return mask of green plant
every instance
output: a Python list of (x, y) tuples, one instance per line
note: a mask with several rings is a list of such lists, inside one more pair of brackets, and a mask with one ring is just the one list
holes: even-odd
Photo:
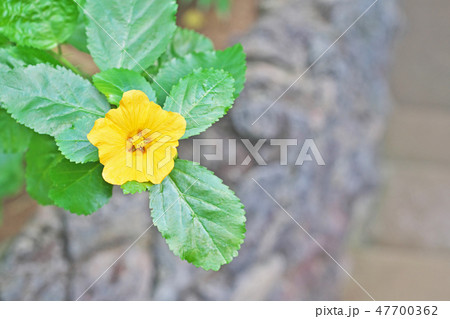
[[(177, 112), (185, 118), (185, 138), (199, 134), (226, 114), (244, 87), (246, 65), (243, 47), (239, 44), (222, 51), (215, 51), (209, 39), (195, 32), (177, 27), (175, 21), (177, 6), (175, 0), (28, 0), (6, 0), (1, 2), (0, 31), (0, 198), (18, 191), (25, 179), (27, 192), (42, 205), (56, 205), (79, 215), (90, 215), (107, 203), (112, 195), (112, 185), (105, 181), (101, 146), (100, 153), (88, 138), (94, 127), (103, 123), (105, 115), (125, 107), (125, 93), (139, 101), (141, 95), (164, 107), (165, 111)], [(125, 194), (149, 191), (153, 221), (175, 254), (198, 267), (217, 270), (236, 256), (245, 236), (245, 220), (243, 206), (231, 190), (211, 172), (199, 165), (174, 157), (174, 169), (158, 184), (145, 181), (130, 180), (121, 186)], [(54, 50), (62, 43), (69, 43), (91, 55), (101, 71), (92, 78), (86, 75)], [(178, 142), (169, 142), (173, 152)], [(150, 158), (150, 150), (142, 148)], [(159, 106), (152, 104), (156, 111)]]
[(208, 10), (212, 7), (215, 7), (219, 13), (227, 13), (230, 11), (231, 5), (231, 0), (180, 0), (180, 3), (185, 4), (189, 4), (193, 3), (201, 9), (204, 10)]

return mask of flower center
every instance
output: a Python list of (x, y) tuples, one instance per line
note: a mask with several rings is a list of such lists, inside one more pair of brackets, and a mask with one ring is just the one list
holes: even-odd
[(152, 140), (148, 135), (152, 132), (148, 129), (144, 129), (127, 140), (127, 152), (134, 152), (138, 150), (142, 152), (144, 152), (146, 147), (150, 144)]

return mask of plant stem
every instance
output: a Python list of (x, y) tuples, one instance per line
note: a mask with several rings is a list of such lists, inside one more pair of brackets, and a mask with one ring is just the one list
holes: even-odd
[(90, 80), (91, 77), (86, 74), (80, 70), (76, 67), (63, 56), (62, 53), (61, 47), (62, 46), (58, 45), (58, 53), (51, 51), (50, 52), (61, 64), (75, 73), (85, 78)]
[(75, 73), (81, 76), (86, 77), (86, 75), (84, 74), (77, 68), (72, 64), (65, 58), (61, 55), (58, 58), (61, 63), (66, 67)]

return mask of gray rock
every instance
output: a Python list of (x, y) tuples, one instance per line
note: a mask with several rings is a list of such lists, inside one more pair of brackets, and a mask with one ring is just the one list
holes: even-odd
[[(90, 300), (146, 300), (150, 294), (152, 287), (153, 266), (150, 255), (145, 245), (137, 245), (128, 251), (119, 259), (117, 258), (125, 252), (128, 247), (124, 245), (98, 252), (88, 259), (74, 264), (74, 274), (72, 279), (71, 292), (71, 300)], [(112, 265), (115, 260), (118, 261)]]
[(65, 257), (66, 250), (60, 211), (52, 208), (40, 208), (38, 213), (17, 238), (11, 243), (2, 256), (0, 266), (0, 300), (65, 300), (67, 296), (67, 290), (69, 286), (69, 273), (70, 265)]
[(112, 198), (109, 203), (94, 214), (87, 216), (81, 216), (70, 214), (65, 214), (66, 234), (68, 238), (68, 250), (72, 259), (77, 260), (84, 259), (97, 253), (99, 249), (111, 248), (122, 243), (132, 242), (148, 227), (152, 224), (149, 208), (149, 199), (147, 193), (131, 195), (124, 195), (120, 188), (116, 187)]
[(237, 286), (232, 296), (232, 300), (262, 300), (267, 299), (268, 296), (281, 281), (285, 270), (286, 263), (283, 257), (275, 255), (267, 261), (256, 264), (246, 271), (241, 274), (237, 280)]

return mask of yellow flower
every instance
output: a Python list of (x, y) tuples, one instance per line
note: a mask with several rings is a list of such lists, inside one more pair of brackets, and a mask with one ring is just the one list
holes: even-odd
[(122, 185), (129, 181), (148, 182), (159, 184), (172, 170), (174, 166), (174, 158), (177, 154), (176, 148), (179, 144), (178, 140), (184, 135), (186, 127), (186, 121), (180, 114), (163, 110), (159, 105), (149, 101), (148, 97), (141, 91), (134, 90), (124, 93), (119, 107), (108, 112), (105, 117), (97, 120), (93, 128), (87, 137), (90, 142), (98, 148), (100, 161), (104, 166), (103, 177), (107, 183), (118, 185)]

